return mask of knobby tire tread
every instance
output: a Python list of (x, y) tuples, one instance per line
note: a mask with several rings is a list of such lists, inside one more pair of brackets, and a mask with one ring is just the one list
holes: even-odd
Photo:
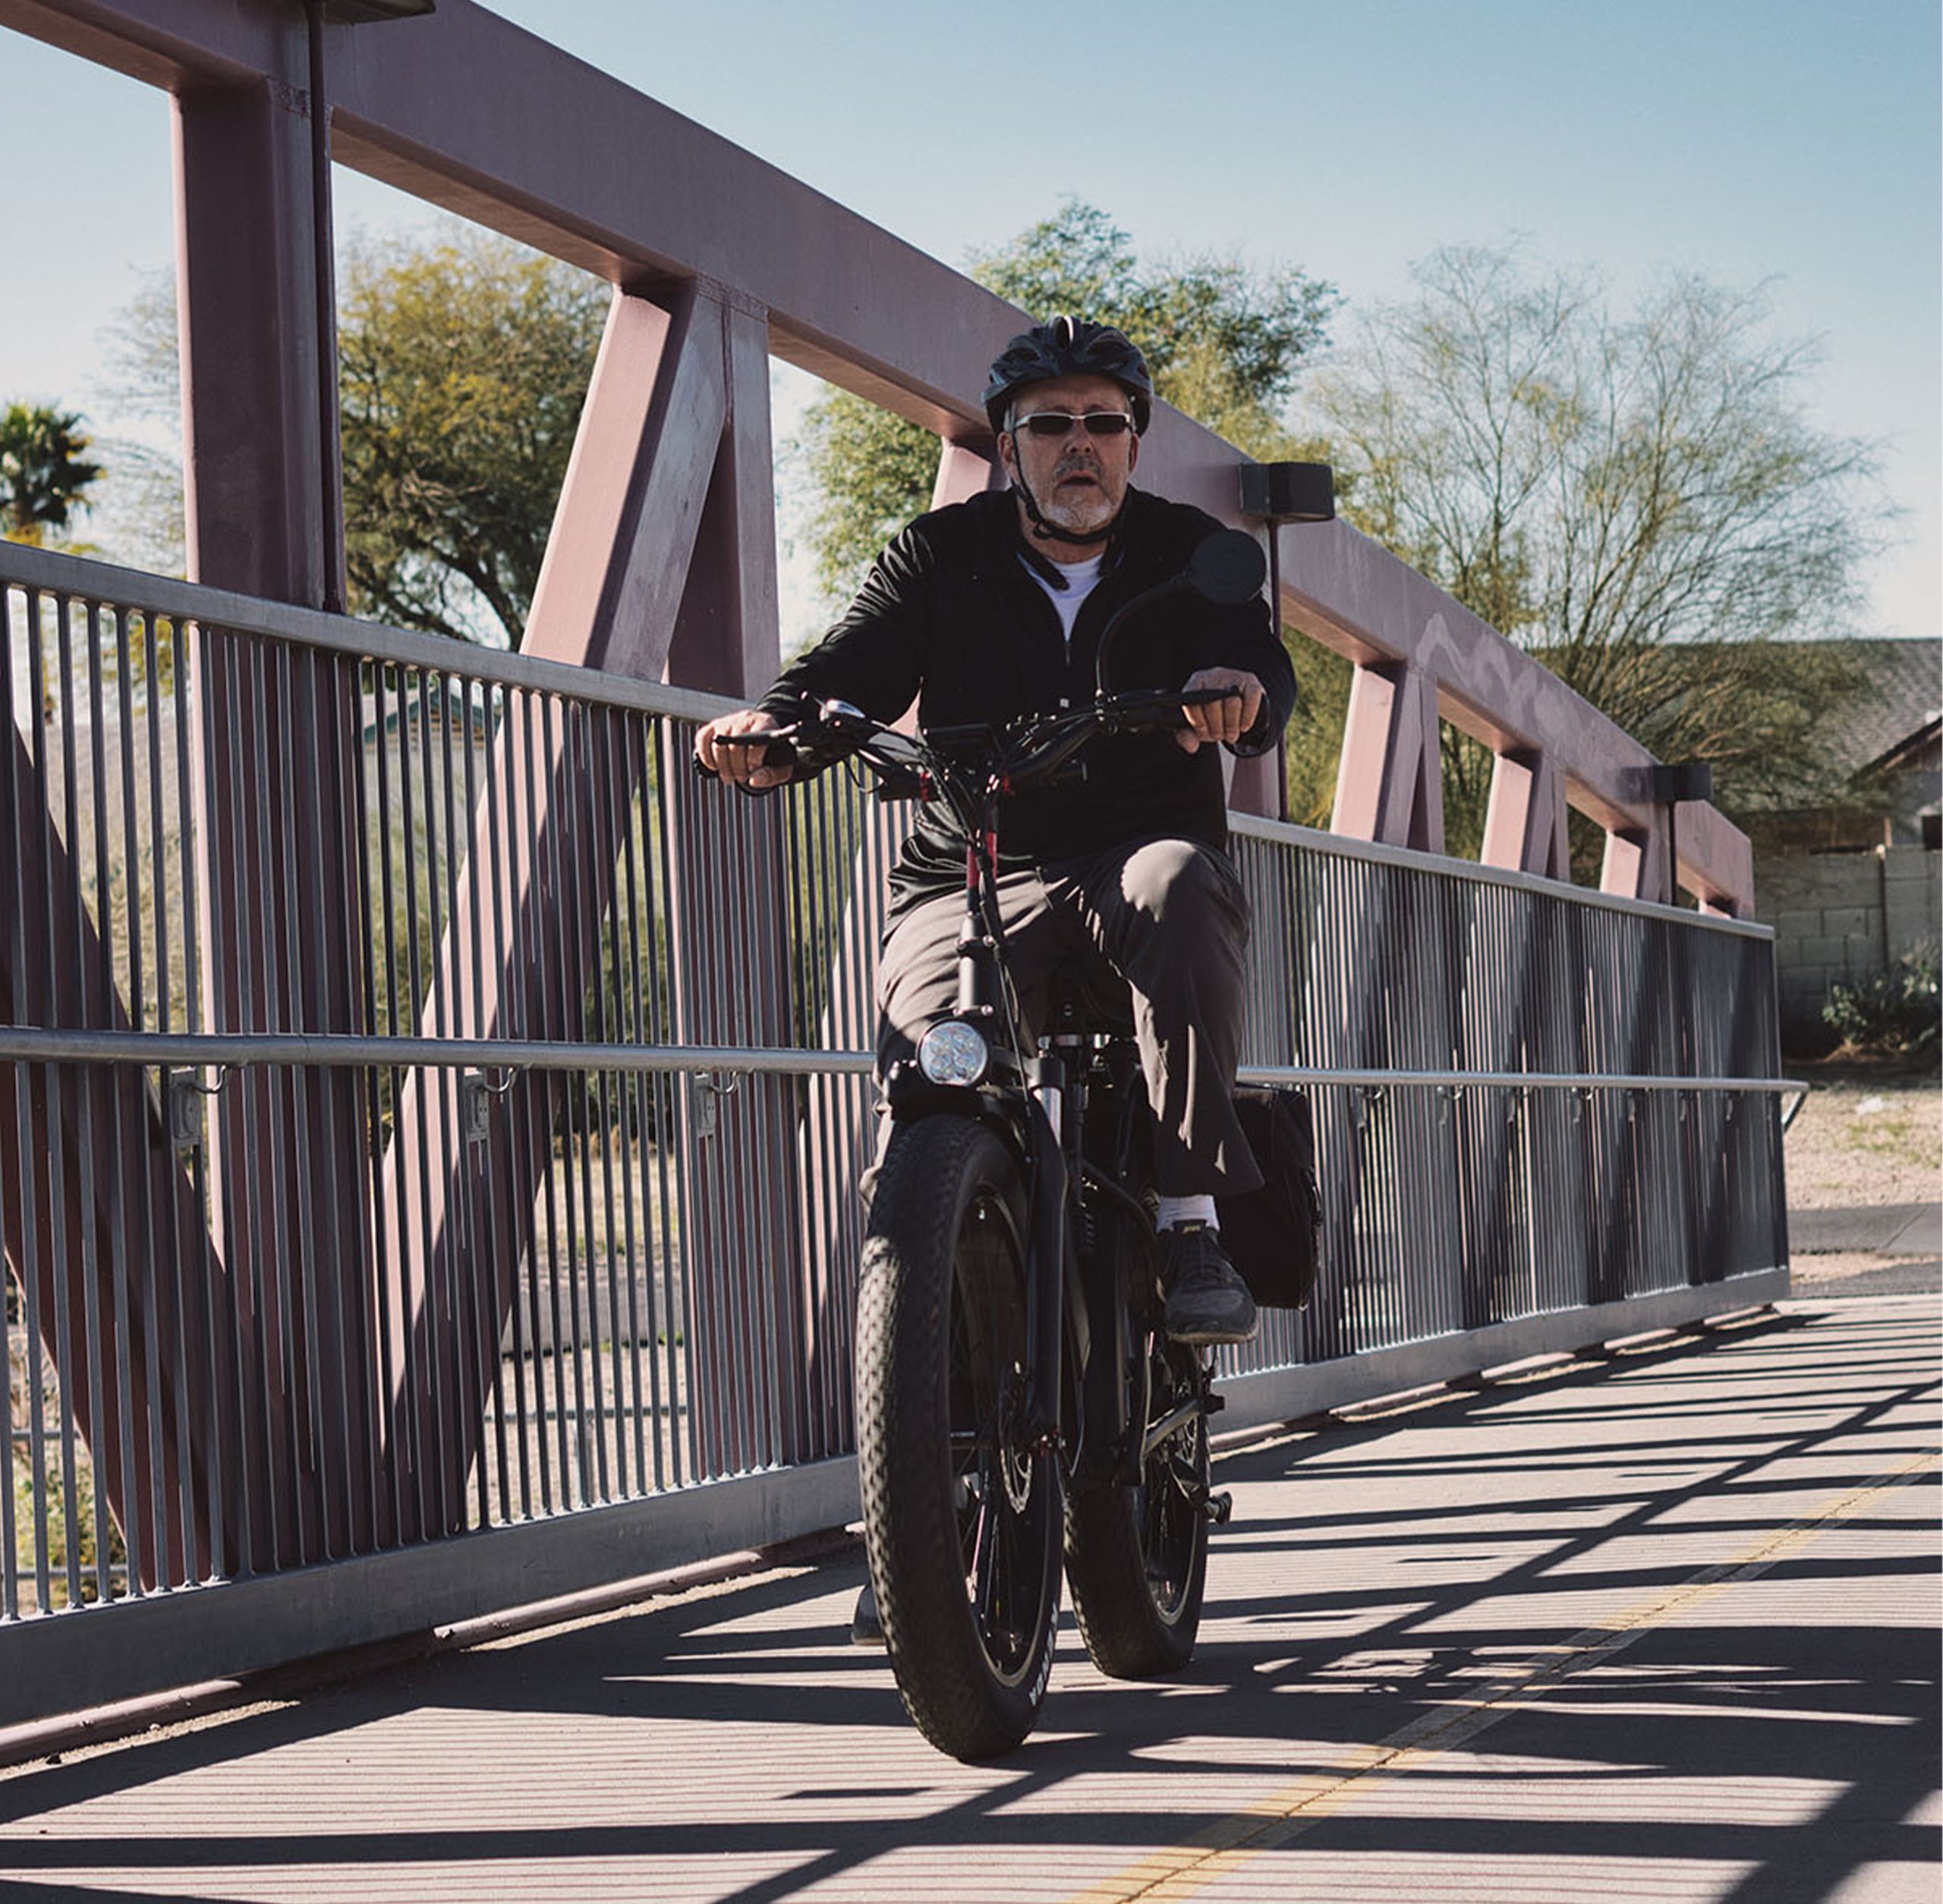
[[(1066, 1568), (1077, 1621), (1091, 1659), (1103, 1675), (1126, 1680), (1166, 1677), (1188, 1663), (1195, 1649), (1205, 1591), (1208, 1527), (1199, 1502), (1171, 1499), (1176, 1564), (1183, 1546), (1188, 1556), (1169, 1605), (1162, 1605), (1150, 1577), (1147, 1517), (1153, 1505), (1151, 1489), (1174, 1486), (1156, 1476), (1170, 1453), (1164, 1445), (1148, 1464), (1147, 1492), (1106, 1481), (1071, 1493), (1066, 1503)], [(1192, 1464), (1204, 1495), (1209, 1474), (1205, 1416), (1191, 1423)], [(1158, 1352), (1181, 1381), (1187, 1379), (1193, 1351), (1165, 1345)]]
[(896, 1133), (878, 1177), (865, 1244), (857, 1322), (857, 1401), (860, 1480), (873, 1592), (900, 1694), (915, 1724), (938, 1748), (966, 1761), (994, 1757), (1014, 1748), (1031, 1729), (1044, 1693), (1057, 1624), (1061, 1541), (1057, 1464), (1041, 1457), (1036, 1486), (1045, 1488), (1044, 1575), (1037, 1632), (1023, 1669), (1012, 1682), (994, 1669), (981, 1642), (965, 1590), (950, 1447), (947, 1382), (954, 1262), (959, 1233), (982, 1189), (1001, 1196), (1015, 1231), (1022, 1300), (1025, 1212), (1022, 1192), (1010, 1154), (992, 1133), (970, 1119), (938, 1115), (913, 1123)]

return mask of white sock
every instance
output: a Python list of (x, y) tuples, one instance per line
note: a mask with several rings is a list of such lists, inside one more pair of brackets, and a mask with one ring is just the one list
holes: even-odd
[(1164, 1231), (1186, 1222), (1201, 1222), (1217, 1231), (1219, 1227), (1214, 1197), (1208, 1194), (1173, 1197), (1162, 1193), (1158, 1198), (1157, 1227)]

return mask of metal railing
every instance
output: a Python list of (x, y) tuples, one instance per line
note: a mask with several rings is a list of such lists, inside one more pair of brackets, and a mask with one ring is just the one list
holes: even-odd
[(1603, 896), (1558, 883), (1236, 818), (1237, 857), (1255, 910), (1246, 1077), (1304, 1083), (1314, 1098), (1324, 1192), (1324, 1272), (1308, 1311), (1271, 1318), (1255, 1355), (1308, 1363), (1742, 1278), (1786, 1264), (1779, 1069), (1770, 935), (1765, 928)]
[[(688, 737), (715, 700), (9, 548), (0, 550), (9, 654), (0, 695), (0, 1233), (6, 1245), (10, 1418), (0, 1555), (0, 1720), (251, 1665), (846, 1518), (856, 1178), (871, 1143), (871, 976), (899, 815), (837, 774), (760, 802), (691, 779)], [(1249, 1071), (1313, 1089), (1324, 1171), (1324, 1270), (1314, 1303), (1224, 1358), (1245, 1418), (1299, 1414), (1311, 1376), (1426, 1344), (1460, 1360), (1512, 1343), (1504, 1328), (1677, 1297), (1686, 1316), (1786, 1283), (1771, 944), (1764, 929), (1254, 821), (1238, 822), (1237, 856), (1255, 905)], [(410, 1612), (345, 1611), (319, 1579), (384, 1562), (411, 1581)]]

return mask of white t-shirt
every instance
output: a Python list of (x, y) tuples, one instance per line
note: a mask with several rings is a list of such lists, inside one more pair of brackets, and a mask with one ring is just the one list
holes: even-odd
[(1080, 607), (1099, 579), (1104, 557), (1103, 553), (1076, 563), (1055, 563), (1066, 585), (1063, 589), (1057, 588), (1053, 583), (1031, 564), (1025, 565), (1053, 603), (1060, 616), (1066, 648), (1069, 654), (1073, 629)]

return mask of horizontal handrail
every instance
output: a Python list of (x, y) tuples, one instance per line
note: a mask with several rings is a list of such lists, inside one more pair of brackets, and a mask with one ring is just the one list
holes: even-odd
[(74, 597), (118, 613), (142, 614), (211, 632), (290, 645), (354, 660), (417, 668), (440, 676), (503, 689), (525, 689), (649, 715), (704, 721), (741, 704), (723, 695), (514, 651), (455, 641), (450, 637), (244, 594), (58, 551), (0, 541), (0, 583), (53, 597)]
[(375, 1036), (354, 1034), (257, 1033), (154, 1033), (0, 1026), (0, 1061), (39, 1063), (133, 1064), (175, 1068), (304, 1065), (321, 1068), (415, 1067), (442, 1069), (815, 1073), (868, 1072), (874, 1060), (868, 1051), (781, 1047), (672, 1045), (564, 1041)]
[(1226, 818), (1231, 835), (1324, 853), (1370, 865), (1397, 866), (1473, 885), (1491, 886), (1553, 898), (1566, 895), (1575, 903), (1607, 912), (1674, 920), (1708, 932), (1772, 940), (1774, 926), (1759, 920), (1702, 912), (1660, 900), (1644, 900), (1514, 868), (1491, 865), (1458, 856), (1368, 840), (1230, 809)]
[[(124, 1063), (175, 1067), (309, 1065), (342, 1067), (414, 1066), (426, 1068), (807, 1074), (868, 1073), (874, 1061), (868, 1051), (797, 1047), (700, 1046), (310, 1034), (151, 1033), (0, 1026), (0, 1060), (30, 1063)], [(1243, 1066), (1239, 1077), (1246, 1084), (1389, 1088), (1675, 1090), (1789, 1093), (1808, 1089), (1801, 1081), (1781, 1078), (1674, 1074), (1327, 1068), (1294, 1066)]]
[(1245, 1066), (1240, 1068), (1239, 1079), (1243, 1084), (1335, 1086), (1370, 1089), (1406, 1088), (1649, 1090), (1787, 1092), (1808, 1089), (1800, 1081), (1775, 1078), (1679, 1074), (1352, 1070)]

